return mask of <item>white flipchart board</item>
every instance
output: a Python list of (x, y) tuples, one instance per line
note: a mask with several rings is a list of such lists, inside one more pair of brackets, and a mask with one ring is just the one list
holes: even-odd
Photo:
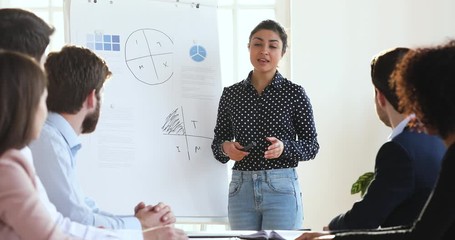
[(83, 145), (78, 155), (77, 169), (84, 193), (96, 201), (102, 210), (120, 214), (131, 214), (136, 203), (143, 201), (149, 204), (164, 202), (171, 206), (175, 215), (181, 217), (227, 217), (228, 168), (214, 159), (211, 149), (218, 102), (222, 90), (221, 85), (216, 6), (207, 4), (178, 1), (136, 0), (74, 0), (65, 2), (68, 40), (71, 44), (81, 45), (90, 48), (106, 61), (114, 75), (105, 85), (102, 102), (100, 121), (95, 132), (82, 137)]

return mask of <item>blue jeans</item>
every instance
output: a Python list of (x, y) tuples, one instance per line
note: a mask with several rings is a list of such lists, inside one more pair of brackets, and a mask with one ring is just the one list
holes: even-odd
[(302, 228), (303, 216), (301, 191), (299, 186), (297, 173), (294, 168), (287, 168), (285, 169), (277, 169), (258, 171), (243, 171), (233, 170), (231, 182), (229, 188), (228, 216), (230, 224), (231, 230), (293, 230)]

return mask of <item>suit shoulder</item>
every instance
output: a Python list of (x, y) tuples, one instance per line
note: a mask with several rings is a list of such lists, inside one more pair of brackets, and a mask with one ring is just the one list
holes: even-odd
[(396, 136), (392, 141), (401, 144), (411, 144), (415, 145), (416, 144), (420, 145), (427, 144), (431, 144), (443, 146), (444, 144), (443, 140), (439, 137), (434, 135), (430, 135), (425, 133), (412, 130), (413, 129), (405, 128), (402, 133)]

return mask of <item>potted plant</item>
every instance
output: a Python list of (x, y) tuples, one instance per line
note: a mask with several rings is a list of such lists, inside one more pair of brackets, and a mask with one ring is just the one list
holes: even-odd
[(357, 179), (353, 184), (351, 188), (351, 194), (356, 194), (360, 192), (361, 197), (363, 197), (367, 190), (371, 182), (374, 178), (374, 173), (372, 172), (366, 172)]

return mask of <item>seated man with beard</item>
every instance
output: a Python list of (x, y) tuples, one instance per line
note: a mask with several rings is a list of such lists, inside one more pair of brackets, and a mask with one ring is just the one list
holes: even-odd
[(141, 202), (134, 208), (135, 216), (120, 216), (101, 211), (96, 205), (94, 201), (86, 197), (81, 190), (76, 174), (77, 152), (81, 147), (80, 134), (93, 132), (96, 127), (100, 113), (101, 91), (106, 80), (110, 77), (111, 73), (105, 62), (88, 49), (72, 46), (66, 46), (59, 52), (50, 53), (44, 66), (49, 79), (47, 104), (49, 113), (40, 137), (30, 145), (35, 162), (36, 171), (47, 191), (49, 198), (55, 205), (59, 212), (74, 221), (84, 224), (113, 229), (145, 229), (153, 227), (169, 225), (175, 222), (175, 217), (168, 206), (161, 203), (155, 206), (146, 206)]

